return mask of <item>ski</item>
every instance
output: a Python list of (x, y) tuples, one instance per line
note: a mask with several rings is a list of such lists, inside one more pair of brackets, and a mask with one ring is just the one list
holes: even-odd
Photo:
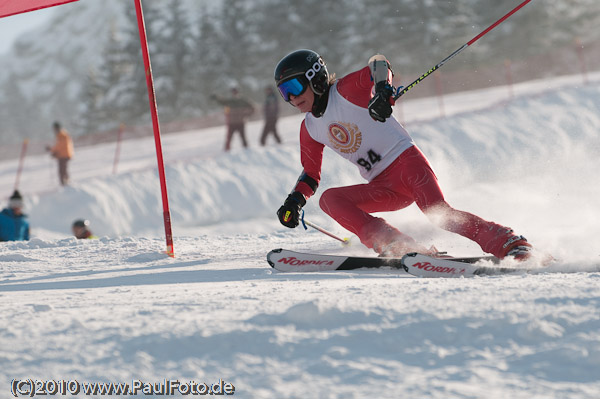
[(350, 270), (362, 268), (371, 268), (390, 267), (403, 270), (402, 262), (400, 258), (362, 257), (319, 254), (303, 253), (279, 248), (270, 251), (267, 256), (267, 260), (271, 267), (282, 272), (316, 272), (340, 270)]
[(405, 271), (412, 275), (420, 277), (469, 277), (481, 275), (494, 275), (526, 271), (522, 269), (501, 267), (497, 266), (500, 260), (493, 256), (461, 257), (433, 257), (416, 253), (410, 253), (401, 258), (371, 257), (364, 257), (305, 253), (288, 250), (280, 248), (270, 251), (267, 256), (267, 260), (271, 267), (282, 272), (319, 272), (341, 270), (351, 270), (363, 268), (375, 268), (388, 267)]
[(522, 272), (526, 272), (527, 269), (497, 266), (501, 260), (493, 256), (487, 256), (456, 258), (451, 257), (443, 258), (434, 257), (417, 253), (410, 253), (402, 257), (401, 261), (404, 269), (410, 274), (419, 277), (468, 277), (488, 275), (495, 275)]

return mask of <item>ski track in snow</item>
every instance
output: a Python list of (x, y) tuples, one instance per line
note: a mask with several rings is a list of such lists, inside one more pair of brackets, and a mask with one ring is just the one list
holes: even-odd
[[(262, 122), (249, 123), (250, 149), (221, 153), (224, 128), (168, 135), (163, 139), (176, 258), (165, 256), (159, 187), (151, 138), (124, 142), (119, 174), (111, 175), (114, 144), (78, 149), (71, 165), (72, 186), (57, 190), (55, 164), (44, 156), (27, 158), (21, 182), (32, 227), (32, 241), (0, 244), (0, 397), (10, 397), (12, 379), (75, 380), (82, 382), (161, 382), (167, 379), (213, 383), (221, 379), (235, 385), (235, 398), (600, 398), (600, 248), (592, 238), (600, 234), (598, 198), (600, 107), (600, 76), (592, 75), (592, 84), (580, 88), (575, 77), (559, 89), (547, 90), (551, 83), (535, 82), (517, 86), (518, 97), (500, 106), (500, 94), (493, 90), (447, 96), (448, 118), (407, 123), (407, 128), (432, 162), (450, 204), (512, 227), (541, 250), (552, 253), (558, 260), (548, 269), (536, 273), (462, 279), (420, 279), (392, 269), (320, 273), (279, 273), (267, 266), (266, 253), (275, 248), (338, 254), (371, 254), (354, 237), (348, 249), (316, 231), (281, 228), (274, 214), (301, 171), (296, 139), (300, 116), (279, 121), (284, 145), (257, 147)], [(415, 207), (384, 216), (421, 241), (458, 255), (481, 254), (477, 246), (463, 238), (434, 228)], [(342, 236), (349, 236), (318, 209), (318, 195), (330, 186), (360, 182), (357, 170), (326, 150), (322, 184), (305, 209), (309, 219)], [(68, 236), (71, 221), (80, 217), (88, 217), (99, 240), (80, 241)], [(0, 161), (0, 183), (12, 188), (16, 161)], [(425, 109), (421, 101), (404, 103), (404, 113)], [(487, 104), (483, 109), (460, 109), (460, 104)]]

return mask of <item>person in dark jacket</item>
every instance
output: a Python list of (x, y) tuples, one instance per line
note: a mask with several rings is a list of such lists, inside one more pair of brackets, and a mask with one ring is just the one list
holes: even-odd
[(266, 97), (264, 107), (264, 114), (265, 122), (263, 130), (260, 141), (261, 146), (265, 146), (268, 135), (272, 134), (277, 143), (281, 143), (281, 140), (277, 132), (276, 124), (278, 119), (279, 113), (279, 101), (272, 87), (268, 86), (265, 90)]
[(8, 208), (3, 209), (0, 213), (0, 241), (20, 241), (29, 240), (30, 236), (29, 231), (30, 229), (27, 217), (23, 212), (23, 199), (19, 191), (15, 190), (9, 200)]
[(250, 101), (241, 96), (237, 88), (231, 88), (231, 98), (222, 98), (214, 94), (210, 97), (215, 101), (224, 106), (225, 115), (227, 127), (227, 133), (225, 147), (225, 151), (229, 151), (231, 147), (231, 140), (234, 133), (239, 132), (244, 148), (248, 147), (248, 146), (245, 134), (245, 122), (247, 118), (254, 113), (254, 107)]

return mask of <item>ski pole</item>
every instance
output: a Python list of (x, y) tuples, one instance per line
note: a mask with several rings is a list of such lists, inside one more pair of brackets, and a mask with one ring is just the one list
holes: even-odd
[(398, 88), (397, 92), (394, 96), (394, 100), (396, 100), (411, 89), (422, 81), (428, 76), (434, 72), (438, 69), (448, 61), (457, 55), (463, 50), (475, 42), (490, 31), (501, 23), (525, 5), (532, 0), (525, 0), (513, 9), (491, 25), (486, 29), (455, 51), (432, 68), (423, 74), (417, 79), (409, 85), (403, 89)]
[(307, 229), (306, 225), (307, 225), (326, 235), (339, 241), (344, 245), (349, 245), (350, 241), (349, 238), (341, 238), (317, 225), (305, 220), (304, 216), (304, 212), (303, 210), (301, 221), (306, 231)]

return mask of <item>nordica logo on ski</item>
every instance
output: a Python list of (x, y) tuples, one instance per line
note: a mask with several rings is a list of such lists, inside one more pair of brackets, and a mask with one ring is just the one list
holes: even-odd
[(465, 269), (457, 270), (456, 268), (452, 267), (435, 266), (428, 262), (417, 262), (412, 266), (422, 270), (441, 273), (454, 274), (463, 274), (465, 271)]
[(283, 258), (278, 261), (280, 263), (288, 264), (293, 266), (314, 265), (326, 265), (330, 266), (334, 264), (333, 261), (329, 260), (302, 260), (292, 256), (292, 257)]

